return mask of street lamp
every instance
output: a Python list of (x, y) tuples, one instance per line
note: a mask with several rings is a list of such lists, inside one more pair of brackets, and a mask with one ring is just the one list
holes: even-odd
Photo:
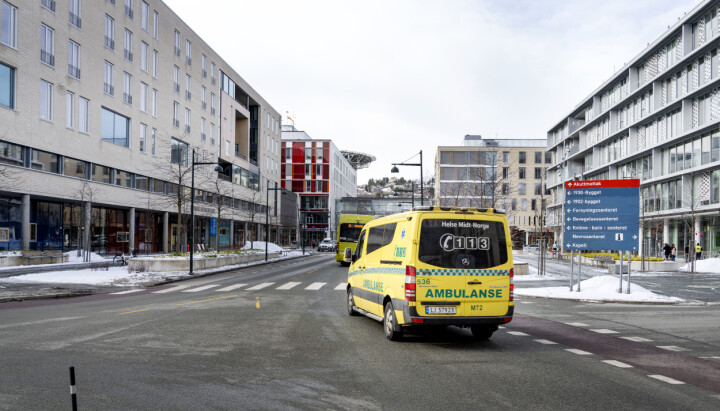
[(399, 173), (398, 165), (407, 166), (420, 166), (420, 173), (421, 179), (420, 177), (421, 199), (421, 206), (424, 205), (424, 189), (423, 180), (422, 159), (422, 149), (419, 153), (420, 159), (420, 163), (409, 163), (405, 162), (399, 163), (392, 163), (393, 166), (390, 173)]
[(191, 204), (190, 209), (191, 215), (190, 219), (191, 219), (190, 223), (191, 227), (190, 232), (190, 239), (191, 243), (190, 252), (190, 269), (189, 274), (193, 276), (193, 265), (194, 245), (195, 247), (194, 238), (194, 203), (195, 199), (194, 180), (194, 167), (198, 165), (217, 165), (213, 170), (219, 173), (223, 171), (222, 167), (216, 162), (195, 162), (195, 151), (193, 148), (192, 152), (191, 175)]
[[(277, 182), (275, 182), (275, 187), (270, 189), (269, 185), (267, 186), (266, 197), (266, 225), (265, 234), (266, 238), (265, 239), (265, 261), (268, 262), (268, 240), (270, 239), (269, 230), (269, 191), (280, 191), (284, 195), (288, 194), (284, 188), (277, 188)], [(274, 213), (277, 217), (277, 195), (275, 192), (275, 204)]]

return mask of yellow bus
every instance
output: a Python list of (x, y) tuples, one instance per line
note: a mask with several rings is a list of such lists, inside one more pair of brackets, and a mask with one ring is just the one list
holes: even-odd
[(364, 215), (346, 214), (339, 217), (337, 234), (336, 253), (336, 261), (341, 263), (343, 265), (350, 265), (343, 259), (346, 248), (350, 248), (354, 254), (359, 235), (362, 229), (367, 222), (371, 221), (375, 217), (368, 215)]

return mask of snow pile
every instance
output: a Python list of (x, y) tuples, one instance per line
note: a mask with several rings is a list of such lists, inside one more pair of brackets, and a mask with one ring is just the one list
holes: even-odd
[(129, 276), (127, 267), (111, 267), (106, 271), (94, 271), (89, 269), (79, 270), (57, 271), (16, 276), (4, 278), (0, 279), (3, 283), (66, 283), (85, 284), (108, 285), (116, 282), (121, 281)]
[[(279, 252), (284, 250), (283, 248), (274, 243), (267, 243), (267, 247), (268, 252)], [(266, 242), (260, 241), (252, 241), (252, 248), (255, 249), (265, 250)], [(241, 249), (251, 249), (251, 242), (247, 242)]]
[(525, 288), (521, 289), (515, 288), (515, 294), (527, 296), (588, 301), (612, 301), (635, 302), (658, 302), (667, 303), (685, 301), (679, 298), (664, 296), (656, 294), (638, 285), (631, 283), (631, 294), (625, 294), (627, 282), (623, 280), (623, 293), (618, 293), (619, 282), (619, 278), (614, 276), (607, 275), (594, 277), (581, 282), (581, 292), (573, 291), (569, 291), (569, 286), (540, 288)]
[[(709, 259), (699, 260), (695, 261), (695, 272), (706, 273), (720, 273), (720, 258), (711, 258)], [(691, 272), (691, 263), (688, 263), (680, 268), (680, 271), (684, 271)]]

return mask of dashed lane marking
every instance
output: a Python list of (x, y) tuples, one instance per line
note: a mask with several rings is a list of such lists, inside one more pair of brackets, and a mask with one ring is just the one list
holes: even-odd
[(591, 331), (602, 334), (617, 334), (618, 332), (613, 330), (605, 329), (591, 329)]
[(633, 368), (633, 366), (619, 361), (613, 360), (605, 360), (601, 361), (607, 364), (612, 365), (616, 367), (623, 368)]
[(653, 374), (655, 375), (648, 375), (648, 377), (652, 378), (669, 383), (670, 384), (676, 385), (685, 384), (684, 382), (676, 380), (672, 378), (657, 374)]
[(637, 336), (629, 336), (627, 337), (620, 337), (620, 338), (631, 341), (636, 342), (648, 342), (652, 341), (652, 340)]
[(565, 349), (566, 351), (579, 355), (593, 355), (592, 353), (578, 349)]
[(578, 327), (588, 327), (589, 325), (583, 323), (577, 322), (568, 322), (570, 323), (565, 323), (565, 324)]
[(247, 290), (251, 291), (258, 290), (271, 286), (276, 283), (273, 282), (269, 282), (267, 283), (262, 283), (253, 287), (246, 289)]
[(224, 292), (231, 291), (245, 286), (248, 285), (243, 283), (239, 283), (237, 284), (236, 284), (219, 289), (218, 289), (214, 291), (220, 292)]
[(182, 291), (183, 292), (197, 292), (202, 291), (219, 286), (219, 284), (209, 284), (211, 285), (207, 285)]
[(314, 283), (313, 283), (304, 289), (309, 290), (318, 290), (328, 283), (320, 282), (316, 282)]
[(187, 285), (179, 285), (181, 286), (177, 286), (169, 288), (163, 290), (151, 292), (154, 293), (167, 293), (176, 291), (190, 287)]
[(347, 283), (342, 283), (338, 284), (334, 289), (335, 290), (344, 290), (346, 289)]
[(512, 335), (521, 336), (529, 336), (529, 334), (518, 331), (508, 331), (507, 333)]
[(666, 350), (676, 352), (688, 351), (690, 350), (682, 347), (676, 346), (669, 345), (671, 346), (657, 346), (657, 348), (665, 349)]
[(109, 294), (118, 295), (127, 294), (139, 292), (144, 291), (144, 289), (130, 289), (132, 290), (128, 290), (117, 292), (111, 293)]
[(300, 284), (302, 283), (300, 282), (290, 282), (275, 288), (278, 290), (289, 290), (295, 287)]
[(543, 339), (537, 339), (533, 341), (535, 341), (539, 343), (549, 345), (556, 344), (558, 343), (549, 340)]

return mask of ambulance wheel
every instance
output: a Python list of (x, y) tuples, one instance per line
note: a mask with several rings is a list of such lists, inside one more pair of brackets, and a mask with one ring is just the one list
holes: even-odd
[(392, 302), (388, 302), (385, 306), (383, 324), (384, 332), (387, 338), (392, 341), (399, 341), (402, 337), (402, 331), (396, 331), (398, 327), (396, 318), (393, 307)]
[(492, 327), (486, 326), (475, 325), (470, 327), (473, 337), (478, 340), (486, 340), (490, 339), (494, 331)]
[(352, 292), (350, 288), (348, 288), (347, 295), (347, 306), (348, 314), (351, 316), (356, 316), (359, 314), (354, 310), (355, 306)]

